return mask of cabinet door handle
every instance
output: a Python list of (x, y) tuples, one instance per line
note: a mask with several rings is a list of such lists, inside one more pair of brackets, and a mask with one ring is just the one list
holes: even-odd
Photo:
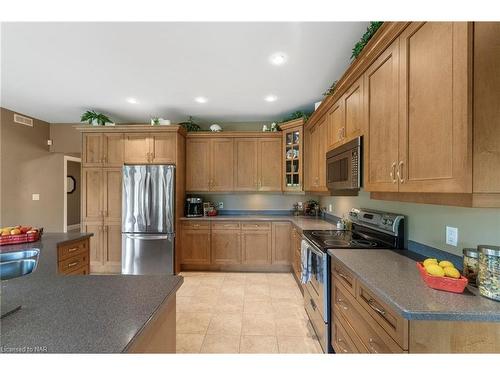
[(73, 262), (68, 264), (68, 268), (74, 267), (75, 266), (79, 264), (78, 260), (77, 262)]
[(76, 251), (80, 248), (77, 247), (73, 247), (75, 248), (70, 248), (66, 251), (68, 252), (71, 252)]
[(369, 338), (368, 342), (369, 349), (370, 349), (376, 354), (380, 353), (379, 352), (379, 350), (377, 350), (376, 346), (378, 346), (377, 342), (372, 338)]
[(396, 183), (397, 181), (396, 177), (395, 179), (396, 166), (396, 162), (393, 162), (391, 168), (390, 176), (393, 183)]
[(368, 305), (376, 312), (383, 317), (385, 317), (386, 313), (386, 311), (376, 306), (376, 304), (375, 300), (371, 299), (367, 300)]
[(404, 179), (402, 171), (404, 163), (403, 161), (400, 161), (398, 167), (397, 175), (401, 184), (404, 183), (405, 179)]
[(343, 309), (347, 311), (348, 309), (348, 307), (341, 298), (337, 297), (337, 304)]
[(344, 353), (348, 353), (348, 350), (343, 347), (341, 343), (344, 341), (340, 338), (338, 338), (337, 341), (337, 345), (340, 350)]

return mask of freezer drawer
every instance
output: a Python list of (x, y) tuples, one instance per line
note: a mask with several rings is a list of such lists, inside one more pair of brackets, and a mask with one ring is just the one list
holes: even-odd
[(124, 233), (122, 236), (122, 274), (139, 275), (166, 274), (174, 274), (174, 234), (128, 234)]

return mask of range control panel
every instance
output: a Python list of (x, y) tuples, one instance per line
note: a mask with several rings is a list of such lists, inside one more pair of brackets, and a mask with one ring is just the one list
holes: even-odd
[(372, 210), (364, 209), (359, 209), (353, 208), (349, 213), (349, 217), (352, 222), (363, 225), (390, 232), (395, 234), (398, 233), (399, 226), (402, 220), (404, 220), (404, 216), (396, 214)]

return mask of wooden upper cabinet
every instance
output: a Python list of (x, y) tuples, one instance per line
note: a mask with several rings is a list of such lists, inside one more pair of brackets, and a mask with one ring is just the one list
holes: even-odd
[(198, 192), (209, 191), (210, 177), (210, 140), (205, 138), (201, 139), (195, 138), (188, 138), (186, 141), (186, 190)]
[(152, 134), (150, 137), (150, 162), (155, 163), (176, 163), (176, 144), (177, 138), (175, 133), (159, 133), (157, 134)]
[(326, 116), (328, 117), (326, 127), (327, 125), (327, 150), (338, 146), (342, 143), (345, 134), (344, 111), (344, 103), (343, 98), (340, 98), (331, 108)]
[(365, 174), (364, 183), (366, 191), (380, 191), (389, 192), (398, 190), (396, 171), (398, 164), (399, 123), (398, 110), (399, 84), (399, 41), (397, 38), (374, 62), (366, 71), (364, 77), (364, 99), (366, 122), (364, 149)]
[(150, 139), (149, 135), (142, 133), (131, 133), (125, 134), (124, 141), (124, 150), (125, 154), (124, 159), (125, 163), (134, 164), (134, 163), (141, 164), (149, 163), (150, 157)]
[(223, 138), (217, 139), (211, 139), (210, 166), (210, 191), (232, 191), (234, 186), (234, 175), (233, 171), (234, 163), (234, 143), (232, 138)]
[(307, 154), (306, 165), (306, 191), (324, 192), (328, 191), (326, 184), (326, 152), (327, 150), (329, 125), (327, 116), (324, 116), (313, 125), (306, 128), (307, 135), (306, 137), (307, 141), (306, 156)]
[(318, 159), (318, 191), (323, 192), (329, 191), (326, 185), (326, 163), (327, 141), (327, 134), (328, 130), (326, 118), (318, 123), (319, 128), (318, 131), (319, 142)]
[(281, 160), (282, 156), (281, 147), (282, 138), (263, 138), (258, 140), (258, 191), (282, 191), (281, 166)]
[(473, 189), (474, 193), (500, 193), (500, 136), (500, 107), (499, 103), (500, 89), (500, 22), (479, 22), (474, 24), (474, 133), (473, 137), (474, 141), (474, 184)]
[(291, 228), (292, 226), (290, 222), (273, 222), (272, 225), (272, 259), (271, 257), (272, 264), (277, 264), (290, 265), (292, 262), (292, 255), (293, 251), (292, 246), (292, 239)]
[(235, 153), (234, 160), (234, 191), (256, 191), (258, 183), (258, 170), (257, 166), (258, 162), (258, 141), (254, 138), (234, 138), (234, 149)]
[(103, 138), (102, 134), (98, 133), (96, 134), (91, 133), (87, 134), (83, 134), (82, 138), (83, 146), (82, 144), (83, 152), (83, 158), (82, 162), (83, 166), (91, 167), (94, 166), (101, 166), (104, 160), (103, 147)]
[(364, 129), (364, 114), (363, 91), (363, 77), (360, 77), (347, 91), (342, 98), (343, 103), (344, 125), (343, 137), (344, 142), (351, 140), (361, 135)]
[(124, 134), (120, 133), (104, 133), (102, 142), (103, 142), (104, 165), (108, 167), (121, 167), (124, 162)]
[(399, 144), (399, 191), (410, 192), (461, 193), (472, 192), (471, 136), (472, 128), (468, 120), (469, 108), (468, 81), (468, 59), (470, 55), (468, 39), (469, 25), (464, 22), (414, 22), (400, 35), (400, 121)]
[(81, 209), (82, 222), (91, 222), (102, 221), (104, 208), (103, 207), (103, 168), (92, 168), (82, 168), (82, 190), (86, 194), (82, 194)]
[(303, 128), (304, 119), (300, 119), (298, 120), (294, 120), (281, 124), (280, 127), (282, 131), (282, 170), (283, 191), (304, 191), (304, 151)]

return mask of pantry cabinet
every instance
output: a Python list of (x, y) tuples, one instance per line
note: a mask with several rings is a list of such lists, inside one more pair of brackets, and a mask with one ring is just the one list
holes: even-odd
[(232, 139), (228, 138), (188, 138), (186, 145), (186, 157), (187, 161), (186, 168), (186, 190), (195, 192), (210, 191), (233, 191), (233, 165), (234, 143)]
[[(184, 130), (179, 126), (174, 125), (160, 129), (141, 125), (129, 125), (125, 126), (107, 127), (84, 126), (79, 128), (82, 132), (81, 231), (95, 234), (90, 240), (90, 273), (120, 273), (122, 248), (121, 229), (122, 187), (122, 168), (125, 163), (136, 163), (140, 164), (161, 163), (176, 165), (176, 220), (182, 215), (184, 206), (185, 188), (185, 147)], [(176, 243), (176, 253), (180, 253)], [(179, 272), (179, 263), (175, 268)]]

